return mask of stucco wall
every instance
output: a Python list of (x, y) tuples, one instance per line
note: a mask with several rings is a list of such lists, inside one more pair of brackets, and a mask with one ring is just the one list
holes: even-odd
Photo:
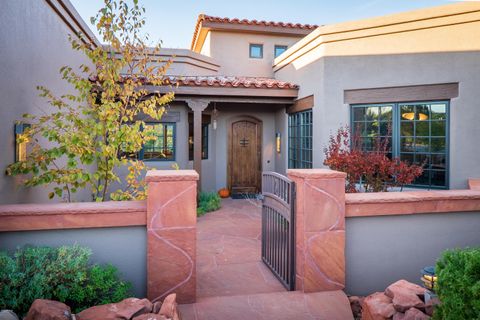
[(67, 65), (75, 67), (87, 61), (80, 53), (72, 50), (67, 38), (68, 34), (72, 33), (45, 1), (26, 0), (24, 1), (3, 1), (0, 13), (0, 72), (1, 76), (0, 83), (1, 110), (0, 145), (0, 203), (47, 202), (48, 188), (23, 189), (20, 185), (20, 177), (9, 177), (4, 174), (5, 167), (14, 161), (15, 154), (14, 135), (14, 123), (21, 119), (22, 114), (27, 113), (39, 114), (43, 110), (49, 110), (49, 106), (43, 98), (38, 97), (36, 86), (41, 85), (51, 89), (57, 95), (68, 93), (70, 88), (61, 78), (58, 71), (62, 66)]
[(459, 213), (438, 213), (369, 217), (346, 218), (346, 293), (356, 295), (367, 295), (377, 291), (382, 291), (390, 284), (400, 279), (405, 279), (412, 282), (420, 284), (420, 270), (426, 266), (435, 265), (436, 260), (445, 249), (480, 246), (480, 212), (461, 212)]
[(451, 100), (450, 107), (450, 136), (449, 140), (450, 152), (450, 188), (465, 188), (469, 177), (480, 177), (480, 153), (470, 146), (475, 145), (475, 137), (480, 135), (480, 128), (477, 124), (480, 120), (480, 114), (477, 110), (477, 93), (480, 80), (480, 52), (459, 52), (455, 53), (434, 53), (391, 55), (328, 57), (321, 58), (300, 69), (296, 70), (291, 65), (277, 72), (276, 77), (282, 79), (288, 79), (300, 85), (299, 97), (315, 94), (315, 105), (313, 111), (314, 135), (313, 140), (314, 148), (313, 153), (314, 167), (321, 167), (324, 159), (323, 148), (327, 145), (330, 134), (336, 131), (339, 126), (350, 124), (350, 110), (349, 105), (344, 103), (344, 90), (353, 89), (430, 84), (454, 82), (459, 82), (459, 97)]
[[(221, 65), (219, 73), (223, 75), (239, 76), (266, 77), (273, 77), (272, 65), (274, 58), (274, 45), (285, 45), (290, 47), (302, 37), (292, 37), (243, 33), (239, 33), (215, 31), (210, 31), (204, 46), (210, 49), (208, 50), (202, 48), (202, 53), (207, 54), (207, 53)], [(249, 43), (258, 44), (263, 44), (263, 59), (249, 58)]]
[(89, 247), (93, 253), (91, 259), (92, 262), (102, 264), (109, 263), (117, 267), (123, 279), (130, 281), (133, 285), (133, 294), (137, 297), (146, 297), (146, 230), (144, 226), (138, 227), (97, 228), (87, 229), (53, 230), (39, 231), (4, 232), (0, 233), (0, 250), (7, 250), (11, 252), (17, 248), (27, 245), (42, 246), (53, 246), (70, 245), (77, 244), (81, 246)]

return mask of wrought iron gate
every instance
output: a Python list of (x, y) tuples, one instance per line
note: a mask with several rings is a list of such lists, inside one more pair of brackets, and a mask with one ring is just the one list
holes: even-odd
[(294, 182), (284, 176), (274, 172), (263, 172), (262, 178), (262, 259), (265, 263), (288, 290), (294, 290), (295, 286), (295, 217), (294, 211), (295, 205), (295, 186)]

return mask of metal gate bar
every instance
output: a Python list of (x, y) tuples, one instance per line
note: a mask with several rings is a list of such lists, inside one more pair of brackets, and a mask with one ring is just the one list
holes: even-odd
[(262, 178), (262, 259), (275, 275), (288, 290), (294, 290), (295, 286), (295, 216), (294, 212), (295, 204), (295, 186), (294, 182), (284, 176), (274, 172), (263, 172)]

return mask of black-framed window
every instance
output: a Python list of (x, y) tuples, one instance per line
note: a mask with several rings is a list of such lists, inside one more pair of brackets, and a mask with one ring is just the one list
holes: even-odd
[(288, 120), (288, 164), (289, 168), (312, 168), (313, 164), (313, 141), (312, 137), (313, 125), (313, 114), (311, 109), (304, 111), (290, 114)]
[(274, 48), (274, 56), (275, 58), (279, 56), (288, 49), (288, 46), (282, 45), (275, 45)]
[(146, 128), (143, 130), (147, 129), (152, 132), (152, 134), (157, 139), (147, 141), (144, 145), (142, 149), (139, 154), (139, 159), (142, 159), (146, 161), (175, 161), (176, 141), (176, 123), (146, 123)]
[(262, 59), (263, 57), (263, 45), (261, 44), (250, 44), (249, 49), (249, 57), (252, 58)]
[[(209, 128), (208, 124), (202, 124), (202, 159), (208, 159), (208, 132)], [(188, 140), (189, 144), (189, 160), (192, 161), (194, 157), (194, 141), (193, 136), (194, 132), (193, 123), (189, 123), (189, 136)]]
[(424, 169), (423, 174), (415, 180), (412, 186), (444, 189), (448, 188), (448, 167), (449, 105), (449, 101), (435, 101), (431, 102), (417, 102), (382, 104), (352, 105), (352, 125), (354, 136), (360, 136), (364, 150), (371, 150), (372, 142), (379, 137), (390, 138), (390, 151), (392, 156), (412, 164), (422, 165)]

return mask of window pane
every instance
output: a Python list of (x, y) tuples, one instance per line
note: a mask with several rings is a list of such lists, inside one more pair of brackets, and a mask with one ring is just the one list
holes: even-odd
[(446, 136), (446, 122), (444, 121), (431, 121), (431, 135), (434, 136)]
[(366, 110), (365, 120), (370, 121), (377, 120), (379, 116), (380, 112), (380, 111), (379, 107), (368, 107)]
[(174, 160), (175, 158), (174, 152), (175, 150), (174, 132), (175, 128), (175, 124), (147, 124), (145, 125), (149, 127), (145, 129), (152, 132), (152, 138), (155, 140), (150, 140), (145, 143), (143, 149), (143, 159), (148, 160), (158, 160), (156, 161)]
[(431, 107), (431, 119), (434, 120), (445, 120), (446, 118), (446, 105), (444, 104), (432, 104)]
[(445, 186), (446, 184), (446, 172), (444, 171), (431, 170), (431, 184), (434, 186)]
[(364, 121), (365, 119), (365, 108), (361, 107), (356, 107), (354, 108), (353, 109), (353, 114), (354, 118), (353, 121)]
[(402, 121), (401, 124), (401, 135), (404, 136), (413, 136), (414, 134), (414, 122), (412, 121)]
[(262, 58), (263, 56), (263, 45), (259, 44), (250, 44), (250, 58)]
[(445, 146), (446, 148), (446, 143), (445, 138), (431, 138), (431, 151), (434, 152), (444, 152), (446, 151)]
[(429, 136), (430, 134), (430, 125), (429, 127), (430, 122), (426, 121), (416, 121), (415, 124), (415, 130), (416, 136)]
[(415, 151), (418, 152), (430, 152), (430, 143), (429, 138), (417, 138), (419, 137), (415, 138)]
[(277, 57), (287, 50), (287, 48), (289, 47), (285, 46), (276, 45), (274, 49), (274, 55), (275, 59)]
[(312, 110), (309, 110), (289, 115), (289, 126), (288, 130), (289, 152), (288, 156), (289, 160), (289, 168), (312, 168), (312, 126)]

